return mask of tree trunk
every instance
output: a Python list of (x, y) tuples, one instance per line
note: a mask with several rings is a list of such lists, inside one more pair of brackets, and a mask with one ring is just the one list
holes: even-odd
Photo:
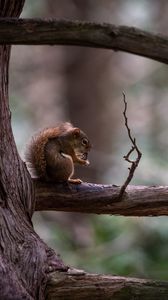
[[(33, 229), (31, 221), (31, 217), (34, 210), (35, 204), (34, 190), (30, 176), (24, 164), (21, 160), (18, 154), (15, 143), (11, 127), (11, 116), (8, 101), (8, 71), (10, 52), (10, 46), (2, 45), (0, 48), (0, 142), (0, 229), (0, 299), (44, 299), (44, 290), (48, 272), (54, 268), (59, 269), (65, 268), (62, 262), (58, 259), (53, 250), (47, 247), (43, 241), (36, 234)], [(0, 0), (0, 17), (18, 17), (22, 9), (25, 0), (12, 0), (4, 1)]]

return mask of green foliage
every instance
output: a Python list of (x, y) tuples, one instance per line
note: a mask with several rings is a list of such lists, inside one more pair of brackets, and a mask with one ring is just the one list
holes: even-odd
[(139, 276), (145, 278), (168, 279), (168, 254), (167, 250), (168, 240), (168, 221), (166, 217), (154, 218), (133, 218), (105, 216), (90, 217), (92, 218), (89, 222), (92, 229), (91, 245), (80, 247), (77, 246), (75, 241), (67, 230), (62, 230), (61, 227), (54, 231), (56, 247), (68, 264), (84, 269), (90, 272), (96, 272), (132, 276)]

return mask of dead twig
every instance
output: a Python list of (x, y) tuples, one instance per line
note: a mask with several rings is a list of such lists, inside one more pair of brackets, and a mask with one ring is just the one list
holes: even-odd
[[(121, 198), (126, 189), (128, 185), (132, 179), (134, 175), (134, 173), (136, 169), (137, 168), (141, 158), (142, 154), (139, 149), (136, 143), (136, 139), (132, 137), (130, 127), (129, 129), (128, 123), (128, 119), (126, 114), (127, 112), (127, 104), (125, 95), (123, 92), (124, 109), (123, 116), (124, 114), (125, 125), (127, 130), (128, 136), (132, 144), (132, 146), (128, 153), (123, 157), (125, 160), (131, 164), (131, 167), (128, 168), (129, 172), (129, 173), (124, 183), (121, 187), (119, 195), (119, 198)], [(137, 158), (134, 160), (132, 160), (131, 161), (130, 156), (135, 150), (137, 153)]]

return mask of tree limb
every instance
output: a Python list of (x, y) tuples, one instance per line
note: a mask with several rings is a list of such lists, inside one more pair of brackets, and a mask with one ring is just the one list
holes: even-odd
[(36, 210), (39, 211), (55, 211), (78, 212), (85, 213), (106, 214), (130, 216), (155, 216), (168, 215), (168, 186), (127, 186), (127, 192), (123, 194), (122, 200), (119, 200), (120, 187), (109, 185), (83, 183), (79, 185), (69, 184), (52, 184), (41, 182), (35, 178), (34, 180), (36, 197)]
[(46, 299), (51, 300), (67, 299), (65, 300), (82, 299), (80, 300), (88, 299), (111, 300), (109, 299), (118, 300), (132, 300), (136, 299), (151, 300), (157, 299), (166, 300), (168, 299), (168, 282), (155, 281), (144, 279), (132, 278), (128, 278), (116, 276), (112, 276), (92, 274), (74, 275), (69, 275), (66, 273), (54, 273), (48, 282), (46, 292)]
[(74, 21), (56, 20), (26, 19), (0, 19), (0, 44), (12, 44), (19, 45), (17, 44), (32, 45), (42, 45), (46, 44), (53, 45), (74, 45), (98, 48), (111, 49), (115, 51), (122, 51), (150, 58), (168, 64), (168, 38), (162, 35), (149, 33), (149, 32), (132, 27), (124, 26), (117, 26), (110, 24), (103, 23), (103, 24), (98, 23), (82, 22)]

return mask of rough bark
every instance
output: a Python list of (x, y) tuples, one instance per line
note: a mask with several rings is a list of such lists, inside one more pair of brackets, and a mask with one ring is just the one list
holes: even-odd
[[(0, 46), (0, 299), (44, 299), (44, 290), (48, 272), (53, 266), (59, 269), (64, 268), (62, 261), (58, 259), (56, 255), (37, 235), (34, 231), (32, 226), (31, 219), (35, 204), (34, 191), (32, 181), (25, 165), (20, 158), (17, 151), (11, 127), (11, 122), (8, 98), (8, 72), (10, 52), (10, 46)], [(0, 16), (11, 16), (18, 17), (24, 4), (24, 0), (10, 0), (6, 1), (0, 1)]]
[(52, 45), (74, 45), (91, 47), (108, 49), (112, 49), (116, 51), (123, 51), (153, 59), (168, 64), (168, 38), (158, 34), (153, 34), (133, 27), (123, 26), (117, 26), (110, 24), (99, 24), (86, 22), (54, 20), (21, 19), (20, 20), (12, 19), (0, 19), (0, 44), (10, 44), (39, 45), (49, 44)]
[(71, 300), (78, 299), (82, 300), (87, 299), (98, 300), (133, 300), (137, 299), (150, 300), (157, 300), (155, 299), (168, 300), (168, 283), (143, 279), (131, 278), (127, 278), (116, 276), (109, 276), (93, 274), (74, 275), (62, 274), (62, 275), (55, 273), (49, 281), (46, 295), (46, 299), (51, 300), (57, 300), (62, 299)]
[(168, 186), (129, 186), (123, 196), (119, 198), (120, 187), (112, 185), (107, 185), (84, 183), (80, 185), (58, 184), (53, 185), (42, 182), (38, 180), (34, 180), (36, 199), (36, 211), (49, 210), (86, 213), (105, 214), (132, 216), (155, 216), (168, 215)]

